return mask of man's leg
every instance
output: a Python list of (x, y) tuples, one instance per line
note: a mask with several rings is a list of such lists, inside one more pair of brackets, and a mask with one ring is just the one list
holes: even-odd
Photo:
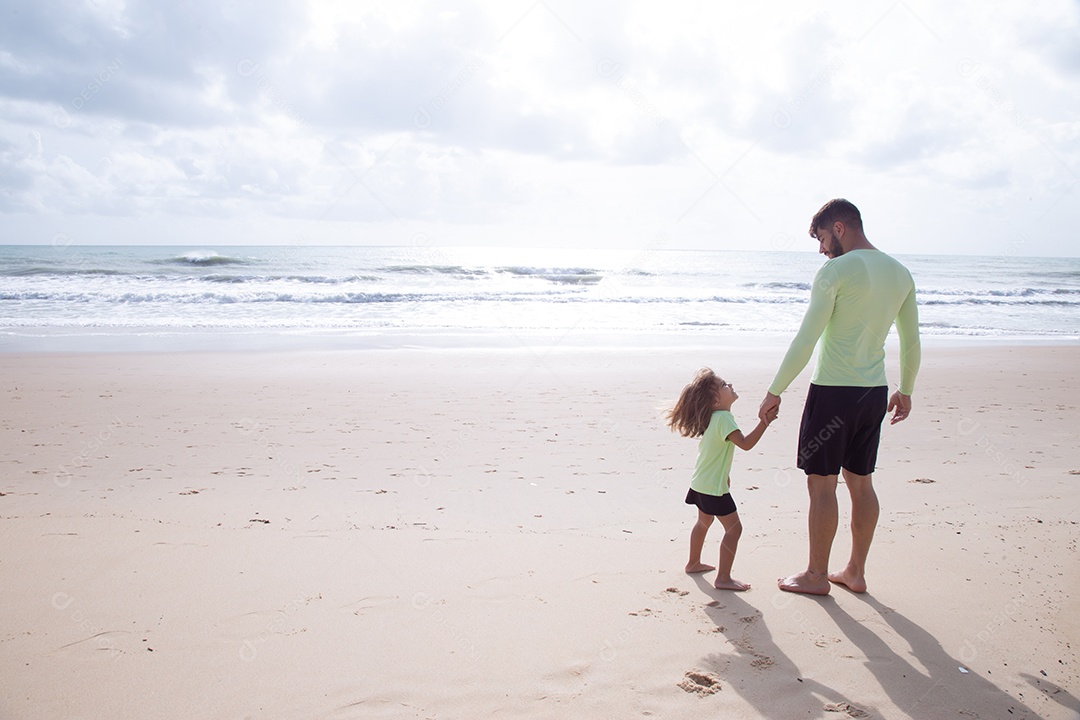
[(806, 572), (779, 579), (778, 585), (781, 590), (820, 595), (828, 594), (830, 590), (828, 571), (828, 562), (838, 523), (838, 512), (836, 496), (837, 475), (808, 475), (807, 479), (810, 501), (808, 525), (809, 529), (809, 560)]
[(843, 474), (852, 500), (851, 530), (852, 536), (852, 549), (848, 564), (842, 572), (830, 573), (829, 579), (833, 582), (845, 585), (854, 592), (861, 593), (866, 591), (865, 572), (866, 561), (879, 516), (879, 504), (872, 482), (872, 475), (857, 475), (844, 469)]

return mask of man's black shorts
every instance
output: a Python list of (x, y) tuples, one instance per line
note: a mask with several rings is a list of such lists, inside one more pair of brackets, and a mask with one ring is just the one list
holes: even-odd
[(842, 468), (859, 475), (870, 475), (875, 469), (882, 422), (887, 411), (888, 397), (888, 386), (871, 387), (821, 386), (810, 384), (800, 426), (797, 466), (808, 475), (836, 475)]

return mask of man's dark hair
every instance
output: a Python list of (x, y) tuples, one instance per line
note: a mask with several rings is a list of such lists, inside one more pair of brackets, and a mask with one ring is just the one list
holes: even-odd
[(828, 201), (812, 218), (809, 233), (811, 237), (817, 238), (817, 228), (831, 229), (832, 224), (839, 221), (849, 228), (862, 232), (863, 228), (860, 212), (854, 204), (845, 199), (839, 198)]

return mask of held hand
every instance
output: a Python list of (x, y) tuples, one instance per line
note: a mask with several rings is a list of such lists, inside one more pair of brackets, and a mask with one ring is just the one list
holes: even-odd
[[(771, 393), (767, 393), (759, 408), (759, 419), (764, 422), (768, 423), (777, 417), (781, 401), (780, 397)], [(771, 412), (772, 417), (769, 416)]]
[(911, 397), (896, 391), (890, 398), (886, 413), (896, 410), (890, 420), (890, 424), (893, 425), (906, 419), (909, 415), (911, 411)]

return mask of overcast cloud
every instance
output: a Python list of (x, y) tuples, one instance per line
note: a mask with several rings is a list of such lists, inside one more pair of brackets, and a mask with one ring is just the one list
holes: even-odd
[(893, 252), (1077, 255), (1080, 220), (1080, 5), (1062, 0), (1034, 3), (847, 2), (816, 9), (800, 2), (733, 3), (516, 1), (459, 3), (106, 1), (3, 3), (0, 30), (0, 243), (48, 243), (58, 234), (82, 244), (161, 243), (200, 247), (241, 243), (507, 245), (816, 250), (805, 234), (809, 216), (829, 197), (846, 196), (862, 208), (870, 240)]

